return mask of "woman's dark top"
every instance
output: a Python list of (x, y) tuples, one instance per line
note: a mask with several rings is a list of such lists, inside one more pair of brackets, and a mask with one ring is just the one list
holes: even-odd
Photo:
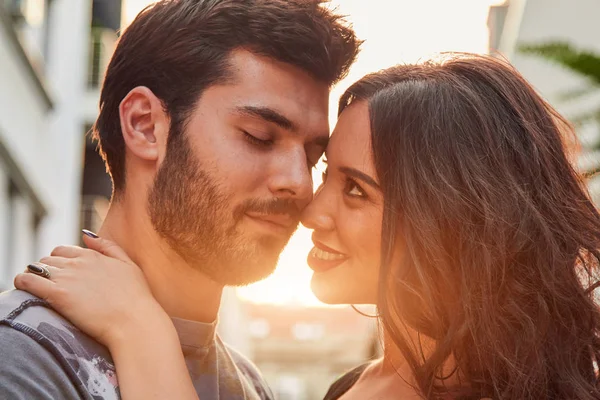
[[(336, 381), (331, 385), (323, 400), (337, 400), (349, 390), (358, 380), (362, 374), (369, 364), (369, 363), (360, 366), (352, 370), (344, 375)], [(443, 398), (447, 400), (456, 399), (463, 399), (465, 400), (472, 399), (491, 400), (491, 398), (483, 398), (479, 396), (455, 397), (449, 395)]]
[(323, 400), (337, 400), (351, 388), (358, 380), (362, 374), (369, 364), (364, 364), (347, 373), (340, 378), (331, 385), (328, 391)]

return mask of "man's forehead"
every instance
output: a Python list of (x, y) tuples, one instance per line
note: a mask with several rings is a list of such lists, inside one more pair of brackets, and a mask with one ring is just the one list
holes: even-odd
[(237, 86), (241, 90), (246, 90), (251, 94), (259, 93), (276, 98), (293, 99), (304, 107), (328, 112), (330, 87), (325, 83), (315, 79), (307, 72), (296, 66), (244, 51), (234, 51), (230, 57), (230, 77), (229, 84)]
[(275, 123), (286, 130), (298, 133), (322, 136), (329, 136), (328, 110), (329, 106), (329, 86), (316, 80), (304, 71), (296, 67), (245, 51), (236, 50), (230, 55), (227, 78), (207, 88), (201, 96), (200, 103), (211, 104), (214, 111), (259, 118)]

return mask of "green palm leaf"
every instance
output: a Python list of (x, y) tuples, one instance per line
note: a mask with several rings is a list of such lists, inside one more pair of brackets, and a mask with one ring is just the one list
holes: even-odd
[(556, 63), (581, 75), (590, 79), (596, 85), (600, 85), (600, 56), (590, 51), (576, 49), (567, 43), (561, 42), (550, 42), (542, 44), (524, 44), (519, 47), (519, 51), (525, 54), (529, 54), (536, 55)]
[[(564, 42), (550, 42), (541, 44), (522, 44), (517, 48), (521, 53), (528, 54), (540, 57), (557, 64), (576, 73), (581, 76), (586, 78), (591, 86), (575, 89), (561, 95), (563, 101), (576, 99), (585, 96), (594, 92), (600, 88), (600, 55), (594, 53), (586, 50), (579, 50)], [(581, 126), (594, 121), (600, 126), (600, 107), (576, 116), (571, 119), (575, 126)], [(600, 175), (600, 165), (583, 172), (584, 176), (589, 179)], [(600, 141), (598, 140), (585, 146), (590, 150), (600, 150)]]

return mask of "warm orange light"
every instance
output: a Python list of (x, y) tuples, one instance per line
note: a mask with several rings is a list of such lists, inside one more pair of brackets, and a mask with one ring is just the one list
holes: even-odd
[[(331, 99), (331, 125), (335, 123), (337, 99), (350, 84), (366, 74), (401, 62), (414, 62), (438, 52), (447, 51), (461, 51), (481, 53), (488, 53), (488, 41), (487, 16), (490, 5), (504, 4), (503, 0), (331, 0), (331, 6), (336, 7), (352, 21), (359, 37), (366, 40), (359, 58), (347, 78), (334, 88)], [(307, 305), (321, 305), (311, 293), (309, 286), (311, 272), (306, 264), (306, 255), (312, 246), (309, 231), (301, 227), (282, 254), (277, 271), (266, 280), (238, 290), (241, 297), (250, 301), (274, 303), (299, 303)], [(129, 23), (142, 8), (152, 2), (147, 0), (125, 0), (123, 16), (125, 25)], [(315, 188), (320, 182), (320, 173), (315, 173)]]

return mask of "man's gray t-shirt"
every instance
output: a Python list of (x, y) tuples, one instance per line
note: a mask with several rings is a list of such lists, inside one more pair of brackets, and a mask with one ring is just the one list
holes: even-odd
[[(0, 294), (0, 399), (35, 400), (65, 399), (106, 400), (120, 399), (116, 373), (113, 362), (107, 349), (80, 331), (50, 308), (44, 301), (25, 292), (14, 290)], [(215, 332), (216, 324), (207, 324), (177, 319), (172, 319), (179, 335), (188, 370), (200, 399), (221, 400), (270, 400), (274, 397), (256, 367), (248, 360), (224, 344)]]

